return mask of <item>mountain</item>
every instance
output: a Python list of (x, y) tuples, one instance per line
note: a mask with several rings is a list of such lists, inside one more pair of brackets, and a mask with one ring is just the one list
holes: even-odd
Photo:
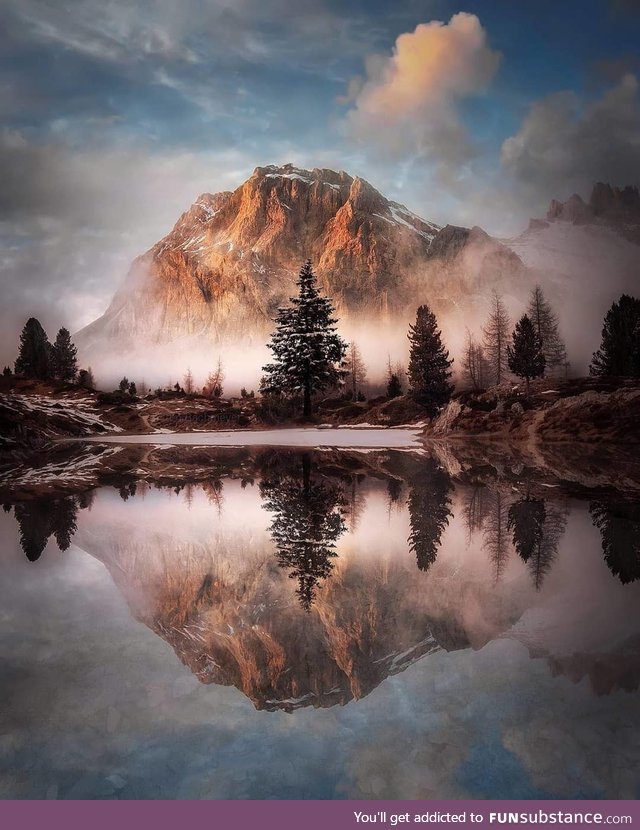
[(579, 225), (598, 225), (612, 228), (632, 242), (640, 245), (640, 193), (637, 187), (629, 186), (622, 188), (613, 187), (607, 183), (597, 182), (593, 189), (589, 201), (586, 202), (576, 193), (563, 203), (553, 199), (547, 213), (547, 220), (552, 221), (557, 219)]
[(468, 229), (449, 226), (441, 228), (385, 197), (363, 179), (327, 169), (304, 170), (290, 165), (257, 167), (251, 177), (234, 191), (202, 195), (179, 219), (172, 231), (133, 263), (127, 277), (105, 314), (76, 335), (83, 354), (106, 346), (126, 351), (142, 342), (170, 343), (183, 338), (202, 337), (215, 342), (235, 340), (264, 342), (276, 310), (292, 294), (299, 267), (310, 257), (324, 289), (334, 300), (342, 321), (410, 319), (418, 302), (429, 301), (444, 308), (454, 307), (464, 297), (486, 292), (487, 288), (524, 271), (517, 256), (478, 228)]
[(623, 293), (637, 295), (640, 288), (640, 194), (635, 187), (616, 188), (598, 182), (594, 187), (590, 199), (586, 203), (577, 193), (564, 202), (552, 200), (545, 217), (531, 219), (528, 228), (519, 236), (503, 241), (520, 259), (543, 287), (557, 309), (574, 372), (585, 371), (592, 353), (598, 346), (603, 316), (613, 301)]
[[(462, 568), (442, 553), (428, 572), (419, 571), (408, 541), (406, 506), (401, 506), (394, 519), (396, 534), (366, 532), (363, 519), (364, 548), (346, 534), (329, 573), (319, 581), (311, 607), (301, 605), (297, 579), (291, 579), (291, 569), (280, 564), (269, 526), (273, 514), (267, 512), (254, 476), (265, 470), (283, 472), (282, 457), (264, 452), (258, 464), (243, 456), (240, 479), (222, 478), (187, 486), (180, 499), (173, 490), (138, 485), (134, 495), (126, 491), (128, 510), (102, 492), (84, 514), (73, 543), (104, 564), (127, 603), (132, 615), (169, 644), (178, 659), (204, 684), (234, 686), (262, 710), (291, 712), (302, 707), (328, 708), (364, 698), (386, 679), (439, 652), (481, 647), (507, 630), (521, 616), (532, 595), (526, 572), (520, 575), (522, 590), (512, 599), (513, 581), (495, 586), (493, 570), (484, 560), (470, 561)], [(366, 469), (370, 456), (332, 454), (328, 462), (318, 453), (319, 469), (311, 474), (315, 486), (338, 486), (348, 469)], [(361, 508), (371, 516), (384, 514), (388, 482), (362, 476), (357, 488)], [(185, 521), (185, 497), (189, 500), (189, 521)], [(291, 453), (291, 464), (301, 457)], [(422, 459), (407, 464), (418, 467)]]
[[(253, 388), (268, 354), (265, 347), (277, 308), (292, 295), (301, 264), (310, 257), (323, 288), (334, 300), (343, 336), (356, 339), (379, 376), (388, 359), (406, 361), (406, 331), (419, 303), (429, 302), (435, 310), (450, 350), (459, 356), (467, 327), (479, 333), (487, 312), (487, 300), (494, 288), (503, 294), (514, 320), (525, 310), (531, 286), (540, 283), (558, 311), (574, 371), (584, 371), (596, 346), (606, 308), (624, 291), (637, 294), (640, 251), (640, 197), (636, 188), (596, 184), (588, 202), (576, 195), (564, 202), (552, 201), (545, 218), (531, 220), (528, 230), (516, 237), (499, 241), (478, 227), (438, 226), (385, 197), (364, 179), (326, 169), (305, 170), (290, 165), (258, 167), (235, 191), (201, 195), (162, 240), (135, 260), (105, 314), (75, 335), (83, 363), (92, 365), (101, 382), (118, 380), (124, 372), (152, 383), (174, 381), (191, 366), (199, 384), (219, 357), (234, 370), (228, 381), (237, 393), (242, 385)], [(580, 290), (579, 322), (576, 326), (575, 289)]]

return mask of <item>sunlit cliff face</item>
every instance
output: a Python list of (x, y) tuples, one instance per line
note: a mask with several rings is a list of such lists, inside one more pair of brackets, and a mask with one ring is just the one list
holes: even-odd
[(259, 708), (296, 708), (302, 705), (329, 706), (365, 696), (388, 675), (397, 672), (434, 650), (480, 646), (508, 624), (519, 603), (496, 601), (491, 570), (482, 562), (466, 561), (464, 582), (454, 577), (465, 554), (455, 552), (457, 531), (447, 534), (450, 560), (422, 575), (407, 541), (410, 528), (406, 509), (389, 509), (385, 486), (358, 486), (357, 501), (347, 511), (344, 534), (337, 541), (330, 571), (313, 586), (310, 602), (307, 590), (314, 571), (302, 579), (288, 577), (295, 567), (279, 565), (278, 550), (269, 529), (275, 517), (264, 509), (257, 485), (244, 488), (237, 482), (225, 482), (221, 492), (198, 487), (177, 497), (163, 492), (132, 498), (125, 504), (113, 498), (98, 499), (75, 541), (104, 562), (129, 603), (132, 613), (165, 639), (202, 682), (237, 686)]
[[(481, 339), (493, 291), (502, 295), (513, 322), (525, 312), (533, 286), (540, 284), (557, 314), (574, 373), (584, 372), (597, 345), (602, 316), (612, 301), (635, 284), (640, 248), (628, 231), (638, 210), (620, 191), (604, 188), (611, 196), (603, 209), (597, 187), (590, 203), (553, 203), (547, 219), (539, 221), (518, 237), (500, 242), (479, 228), (439, 227), (384, 196), (363, 179), (327, 169), (306, 170), (289, 165), (260, 167), (237, 190), (200, 196), (168, 235), (135, 261), (105, 314), (75, 335), (82, 363), (91, 365), (100, 385), (110, 387), (124, 374), (152, 387), (173, 385), (190, 367), (199, 389), (219, 359), (226, 368), (227, 392), (237, 394), (242, 387), (257, 389), (263, 365), (270, 359), (267, 345), (277, 310), (296, 292), (295, 281), (303, 260), (310, 257), (322, 288), (333, 300), (340, 333), (348, 342), (356, 341), (364, 357), (371, 383), (382, 383), (389, 361), (406, 365), (408, 357), (407, 331), (419, 304), (428, 303), (436, 312), (446, 345), (455, 359), (453, 372), (460, 376), (466, 331)], [(581, 303), (570, 302), (579, 283)]]
[(325, 169), (304, 170), (289, 165), (257, 168), (252, 176), (233, 192), (202, 195), (177, 223), (173, 231), (133, 264), (128, 277), (105, 314), (77, 335), (82, 359), (101, 375), (116, 381), (126, 361), (127, 371), (155, 385), (180, 378), (189, 366), (203, 380), (219, 356), (227, 366), (228, 381), (236, 393), (242, 385), (256, 387), (267, 355), (266, 345), (277, 309), (296, 291), (295, 280), (302, 262), (310, 257), (325, 293), (333, 299), (341, 334), (366, 349), (371, 380), (382, 380), (389, 359), (406, 363), (407, 331), (418, 304), (428, 301), (437, 311), (454, 350), (464, 338), (465, 327), (484, 312), (483, 293), (495, 288), (510, 294), (526, 292), (523, 266), (517, 256), (479, 229), (440, 228), (385, 197), (363, 179)]

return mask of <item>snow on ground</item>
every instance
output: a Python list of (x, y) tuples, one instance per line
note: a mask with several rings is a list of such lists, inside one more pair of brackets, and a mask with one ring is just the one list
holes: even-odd
[[(390, 210), (395, 222), (407, 227), (422, 236), (429, 241), (433, 239), (439, 229), (438, 227), (421, 219), (410, 211), (405, 206), (392, 202), (390, 205)], [(420, 230), (406, 220), (406, 216), (425, 224), (429, 224), (433, 231), (431, 234)]]
[(104, 435), (81, 440), (89, 440), (101, 443), (206, 446), (296, 446), (309, 447), (391, 449), (406, 448), (416, 449), (420, 447), (420, 429), (409, 428), (389, 430), (382, 428), (357, 429), (339, 428), (330, 430), (313, 428), (299, 428), (261, 431), (241, 430), (219, 431), (204, 433), (158, 433), (142, 435)]
[(292, 172), (288, 173), (272, 173), (266, 174), (265, 178), (278, 178), (294, 180), (297, 179), (309, 184), (311, 184), (313, 180), (300, 174), (299, 172)]
[(18, 416), (30, 413), (40, 413), (45, 416), (61, 416), (66, 418), (69, 422), (85, 429), (89, 432), (100, 426), (116, 432), (121, 431), (120, 427), (103, 419), (102, 414), (97, 408), (94, 398), (53, 398), (43, 395), (0, 395), (0, 404), (8, 410)]
[(120, 448), (98, 448), (98, 453), (93, 451), (70, 458), (65, 458), (37, 467), (32, 467), (22, 464), (5, 472), (0, 475), (0, 484), (9, 484), (13, 487), (28, 485), (59, 484), (69, 482), (92, 484), (95, 480), (95, 473), (102, 461), (118, 453)]

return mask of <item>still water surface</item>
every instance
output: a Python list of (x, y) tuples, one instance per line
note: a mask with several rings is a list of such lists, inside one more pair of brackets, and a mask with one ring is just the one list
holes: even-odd
[(473, 480), (454, 479), (432, 459), (405, 452), (335, 453), (268, 450), (240, 463), (221, 460), (210, 478), (141, 481), (130, 474), (105, 486), (43, 496), (8, 499), (0, 519), (0, 677), (3, 699), (0, 721), (0, 796), (7, 798), (632, 798), (640, 796), (640, 507), (634, 499), (612, 494), (567, 495), (562, 486), (501, 479), (488, 473)]

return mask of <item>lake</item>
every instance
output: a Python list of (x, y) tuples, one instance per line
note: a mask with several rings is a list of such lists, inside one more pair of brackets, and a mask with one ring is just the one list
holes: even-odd
[(397, 448), (337, 449), (266, 447), (97, 447), (63, 450), (39, 468), (13, 472), (2, 480), (0, 674), (4, 698), (0, 718), (0, 795), (4, 798), (334, 799), (421, 798), (637, 798), (640, 794), (640, 499), (637, 488), (603, 486), (593, 465), (587, 481), (510, 462), (462, 464), (445, 453), (412, 452), (412, 435)]

